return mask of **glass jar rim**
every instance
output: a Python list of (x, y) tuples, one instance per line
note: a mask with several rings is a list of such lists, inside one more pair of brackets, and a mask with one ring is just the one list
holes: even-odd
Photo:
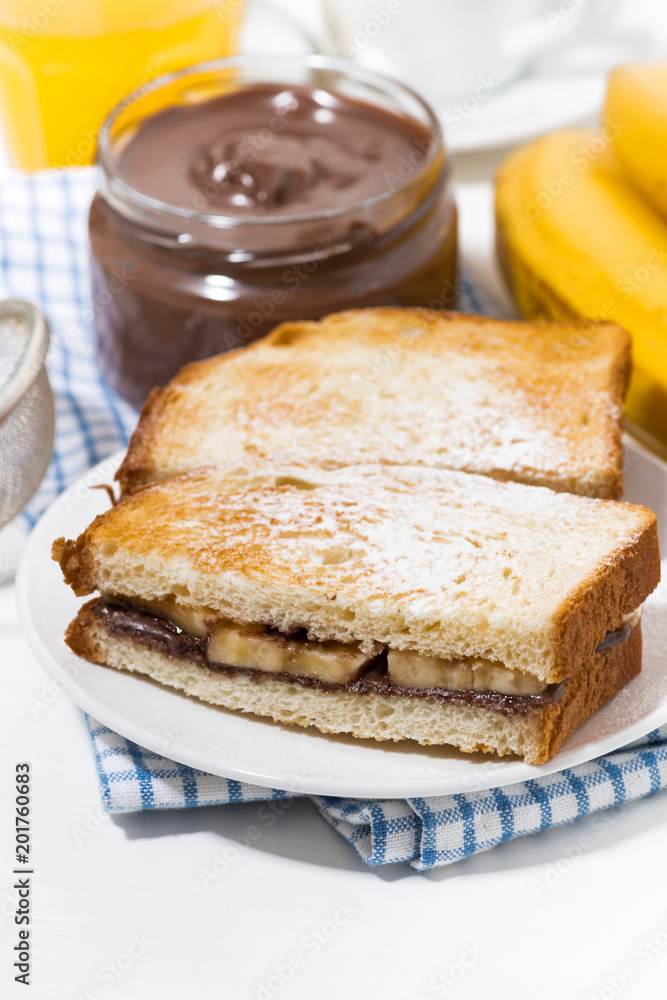
[[(341, 217), (353, 210), (362, 212), (371, 210), (394, 198), (425, 175), (444, 148), (443, 131), (434, 109), (417, 91), (390, 75), (370, 70), (342, 58), (313, 54), (247, 54), (205, 61), (160, 76), (134, 90), (115, 106), (104, 121), (98, 133), (97, 161), (105, 176), (109, 178), (117, 192), (141, 211), (156, 212), (162, 216), (183, 222), (202, 224), (218, 228), (299, 224)], [(129, 108), (146, 96), (176, 82), (198, 75), (231, 69), (273, 64), (277, 66), (294, 64), (303, 68), (334, 71), (345, 77), (354, 78), (387, 91), (388, 85), (416, 103), (424, 113), (432, 142), (414, 175), (386, 191), (350, 205), (320, 211), (289, 215), (265, 216), (227, 216), (216, 213), (208, 213), (169, 204), (145, 194), (123, 179), (114, 166), (114, 156), (112, 148), (112, 130), (119, 117)]]

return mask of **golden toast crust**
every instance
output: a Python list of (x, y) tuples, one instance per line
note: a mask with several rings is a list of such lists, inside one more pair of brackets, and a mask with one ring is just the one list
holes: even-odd
[(123, 491), (205, 465), (243, 461), (252, 455), (335, 467), (350, 463), (417, 464), (456, 469), (592, 496), (617, 497), (622, 494), (622, 454), (619, 422), (630, 369), (630, 339), (616, 324), (585, 321), (554, 323), (501, 321), (478, 316), (418, 309), (379, 308), (332, 314), (321, 321), (283, 324), (254, 345), (186, 366), (166, 388), (154, 390), (145, 405), (118, 475)]
[(216, 608), (223, 617), (284, 628), (307, 627), (317, 638), (385, 644), (437, 656), (485, 656), (553, 683), (571, 674), (604, 636), (640, 605), (659, 582), (660, 568), (655, 514), (637, 505), (584, 498), (447, 470), (368, 466), (325, 471), (286, 466), (271, 470), (260, 462), (255, 469), (206, 469), (142, 488), (96, 519), (76, 541), (57, 540), (52, 553), (78, 596), (98, 591), (151, 599), (174, 593), (185, 603)]

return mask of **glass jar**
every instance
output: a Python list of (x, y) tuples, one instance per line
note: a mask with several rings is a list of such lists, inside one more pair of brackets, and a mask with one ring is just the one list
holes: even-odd
[[(450, 167), (435, 114), (418, 95), (400, 83), (338, 59), (302, 55), (285, 57), (247, 56), (221, 60), (170, 75), (133, 94), (114, 111), (100, 133), (98, 158), (102, 173), (101, 186), (92, 203), (89, 219), (95, 325), (100, 365), (110, 384), (130, 403), (140, 406), (153, 386), (166, 383), (184, 363), (249, 344), (284, 320), (316, 319), (338, 310), (379, 305), (452, 307), (456, 296), (456, 211), (449, 182)], [(333, 94), (411, 123), (415, 130), (414, 147), (384, 171), (380, 194), (320, 211), (292, 212), (266, 210), (239, 216), (216, 211), (214, 200), (184, 204), (154, 197), (131, 180), (122, 155), (138, 131), (165, 109), (182, 108), (237, 91), (278, 82), (281, 87), (310, 88), (319, 95)]]

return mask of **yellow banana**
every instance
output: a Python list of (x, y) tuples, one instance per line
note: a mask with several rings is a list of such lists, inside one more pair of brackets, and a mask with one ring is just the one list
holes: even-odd
[(622, 177), (609, 147), (614, 138), (612, 125), (607, 124), (601, 136), (587, 130), (570, 130), (553, 133), (516, 152), (502, 164), (496, 179), (496, 236), (499, 261), (524, 317), (554, 319), (585, 317), (618, 322), (632, 333), (634, 370), (626, 407), (629, 417), (667, 444), (667, 220), (655, 213)]
[(667, 215), (667, 63), (647, 63), (617, 66), (610, 74), (604, 111), (605, 119), (619, 123), (620, 127), (613, 141), (614, 149), (621, 170), (642, 195), (652, 203), (657, 210)]

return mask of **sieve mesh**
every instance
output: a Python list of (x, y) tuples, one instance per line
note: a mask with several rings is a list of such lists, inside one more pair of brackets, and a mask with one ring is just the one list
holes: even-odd
[(33, 496), (44, 475), (52, 453), (54, 434), (54, 401), (43, 361), (48, 335), (44, 339), (44, 350), (28, 352), (29, 343), (34, 339), (33, 318), (43, 324), (41, 316), (28, 304), (20, 304), (16, 315), (7, 314), (13, 303), (3, 303), (0, 319), (0, 414), (4, 409), (5, 397), (9, 394), (11, 378), (19, 371), (26, 376), (26, 389), (4, 418), (0, 415), (0, 527), (14, 518)]

